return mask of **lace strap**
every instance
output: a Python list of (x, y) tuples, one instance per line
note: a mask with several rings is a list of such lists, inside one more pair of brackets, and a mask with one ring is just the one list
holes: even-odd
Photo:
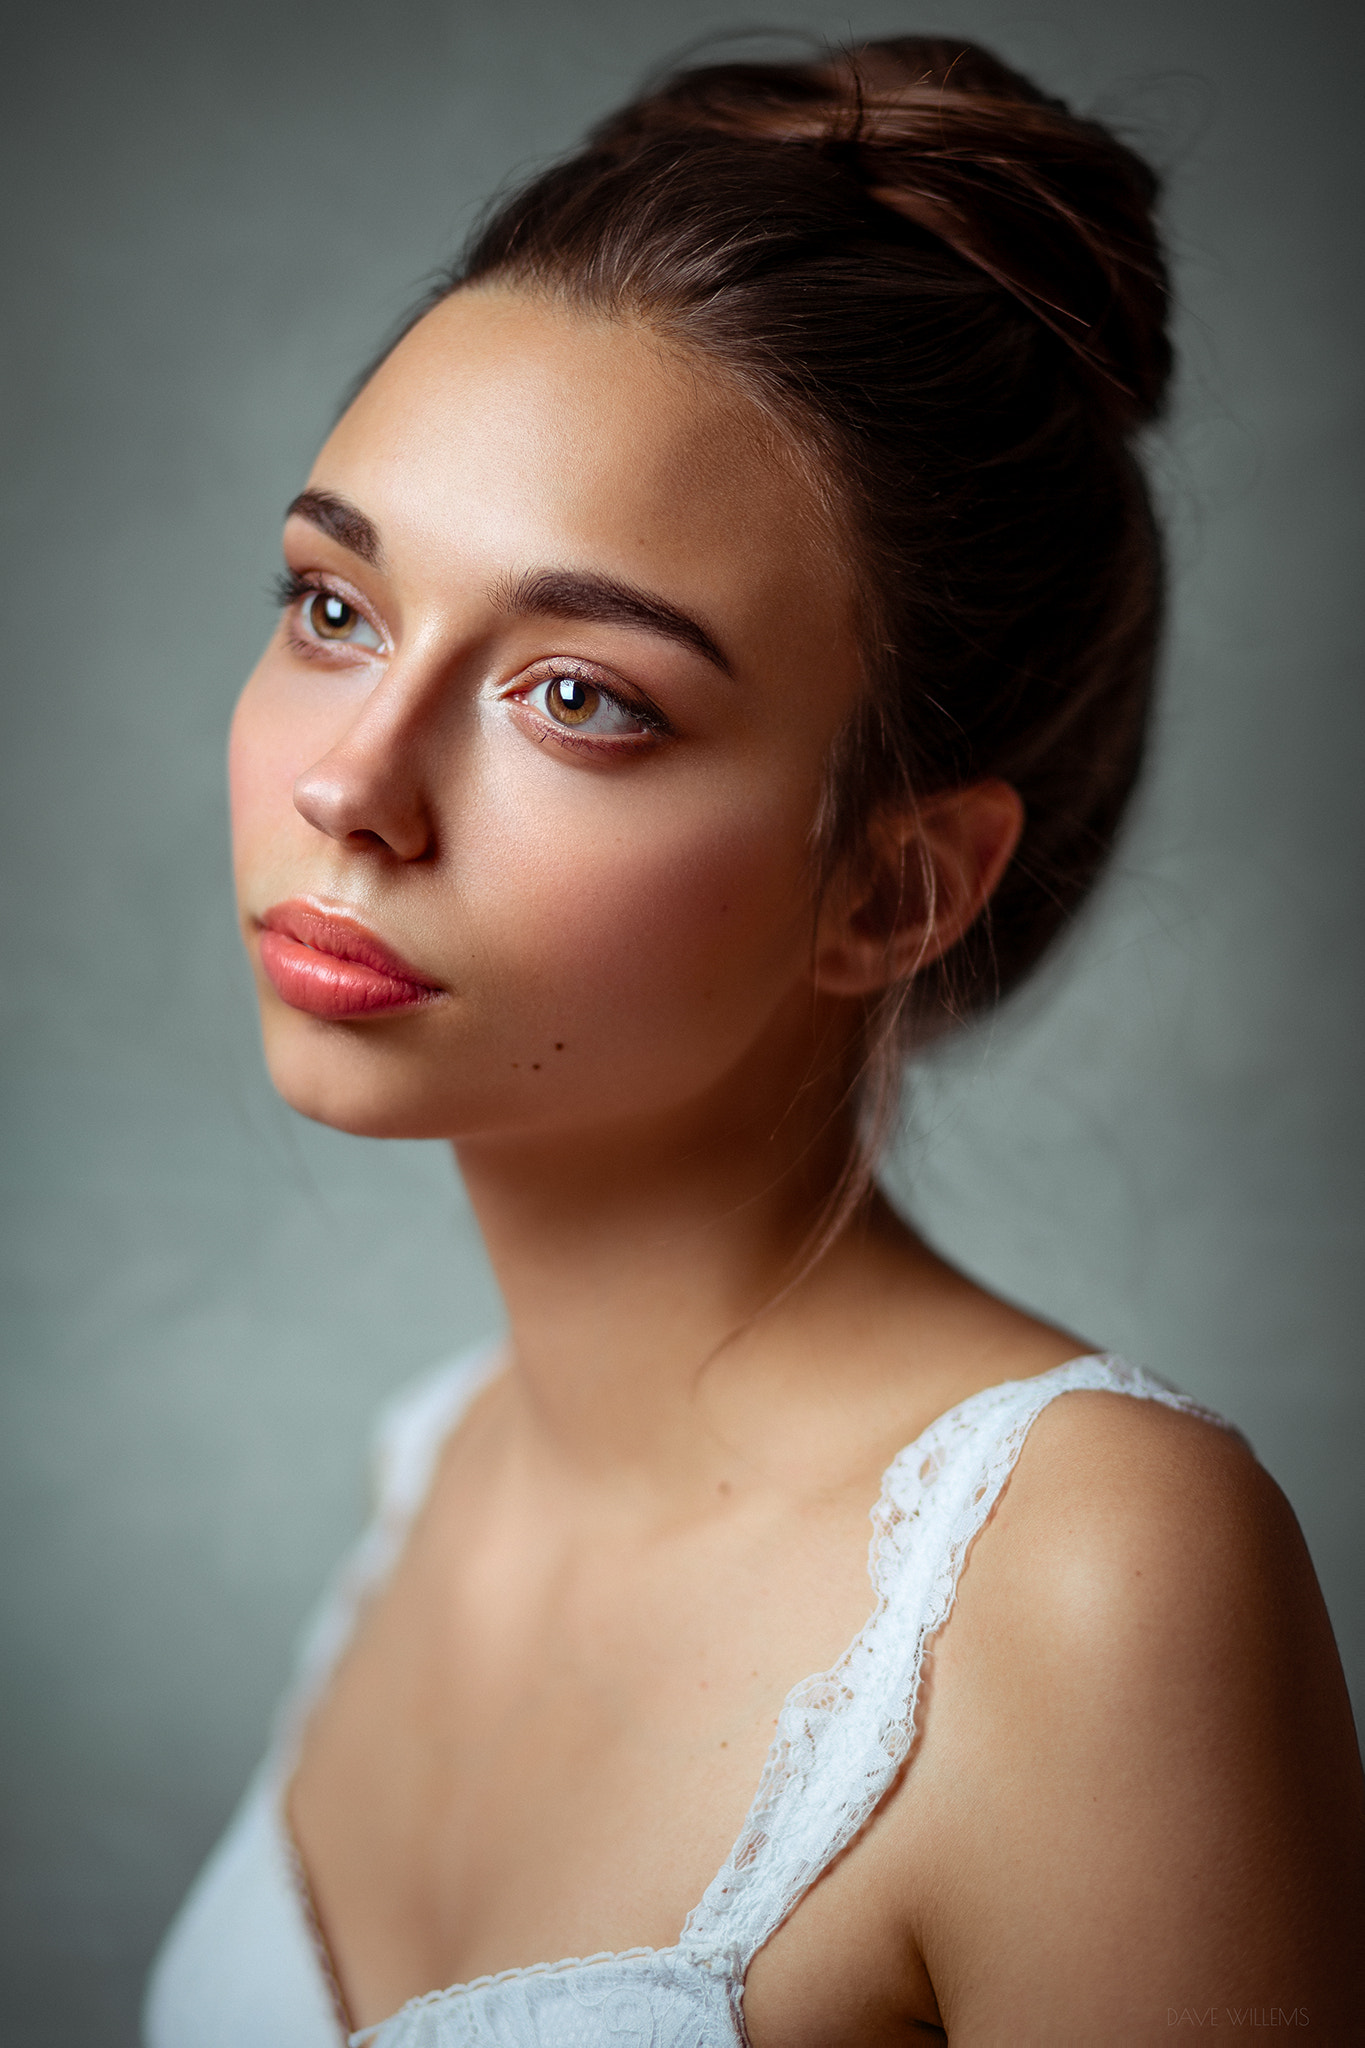
[(399, 1390), (380, 1412), (374, 1435), (375, 1509), (369, 1524), (331, 1582), (305, 1628), (296, 1657), (293, 1678), (277, 1715), (271, 1750), (276, 1774), (281, 1783), (291, 1770), (305, 1719), (327, 1682), (353, 1632), (363, 1603), (391, 1572), (411, 1524), (426, 1495), (444, 1443), (481, 1387), (496, 1371), (501, 1347), (489, 1341), (446, 1361)]
[(755, 1953), (870, 1818), (910, 1755), (925, 1649), (949, 1615), (969, 1546), (991, 1513), (1035, 1419), (1061, 1393), (1085, 1390), (1120, 1391), (1222, 1422), (1159, 1380), (1112, 1357), (1083, 1357), (1030, 1380), (1008, 1383), (974, 1396), (932, 1424), (888, 1469), (874, 1519), (869, 1564), (876, 1600), (870, 1620), (836, 1666), (797, 1685), (785, 1703), (753, 1806), (731, 1855), (686, 1923), (681, 1946), (739, 1981)]

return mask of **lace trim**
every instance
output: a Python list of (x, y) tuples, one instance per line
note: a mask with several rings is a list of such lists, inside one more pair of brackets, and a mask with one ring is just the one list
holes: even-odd
[(413, 2019), (423, 2012), (453, 2000), (506, 1984), (553, 1977), (596, 1967), (643, 1962), (671, 1962), (681, 1958), (677, 1946), (665, 1949), (642, 1946), (619, 1951), (601, 1951), (586, 1957), (576, 1957), (512, 1968), (418, 1995), (383, 2020), (347, 2037), (347, 2048), (364, 2048), (397, 2022)]

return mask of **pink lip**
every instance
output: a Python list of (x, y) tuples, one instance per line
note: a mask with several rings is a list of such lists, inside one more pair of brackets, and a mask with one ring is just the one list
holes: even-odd
[(263, 968), (280, 997), (290, 1006), (324, 1018), (337, 1019), (412, 1007), (430, 1000), (440, 987), (412, 969), (359, 922), (348, 915), (325, 911), (299, 899), (272, 906), (260, 920), (260, 955)]

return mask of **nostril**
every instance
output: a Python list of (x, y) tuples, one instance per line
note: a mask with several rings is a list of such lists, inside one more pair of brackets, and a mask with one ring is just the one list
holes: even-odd
[(297, 778), (293, 790), (294, 807), (306, 822), (333, 840), (360, 853), (388, 852), (405, 861), (422, 857), (430, 848), (431, 826), (419, 790), (403, 777), (381, 774), (339, 751)]

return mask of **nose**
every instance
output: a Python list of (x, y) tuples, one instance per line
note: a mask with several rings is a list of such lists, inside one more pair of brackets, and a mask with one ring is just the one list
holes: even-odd
[(297, 811), (310, 825), (330, 838), (360, 849), (368, 847), (407, 862), (421, 859), (433, 849), (433, 825), (421, 780), (420, 748), (412, 735), (373, 727), (363, 716), (358, 726), (294, 781), (293, 800)]

